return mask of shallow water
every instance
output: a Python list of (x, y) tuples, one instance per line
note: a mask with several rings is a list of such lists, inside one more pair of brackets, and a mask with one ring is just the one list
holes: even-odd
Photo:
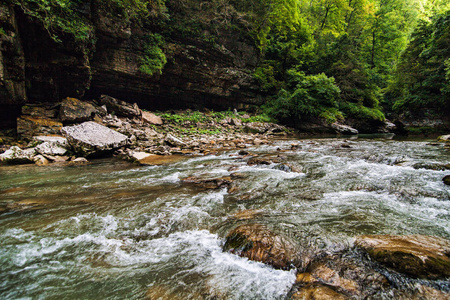
[[(350, 140), (336, 139), (291, 140), (279, 141), (275, 145), (250, 148), (250, 152), (261, 155), (280, 156), (294, 171), (288, 172), (276, 169), (279, 164), (249, 166), (245, 158), (232, 151), (216, 156), (193, 157), (170, 165), (141, 167), (121, 161), (98, 160), (87, 166), (12, 166), (0, 167), (0, 299), (140, 299), (144, 298), (157, 299), (284, 299), (295, 281), (295, 270), (283, 271), (221, 251), (225, 235), (238, 224), (261, 223), (278, 233), (293, 239), (300, 249), (326, 249), (351, 244), (355, 236), (363, 234), (426, 234), (450, 239), (450, 187), (443, 184), (442, 178), (450, 172), (418, 168), (422, 164), (444, 165), (450, 163), (450, 152), (441, 146), (430, 145), (425, 141), (400, 141), (379, 138)], [(190, 176), (213, 178), (230, 175), (239, 172), (240, 178), (233, 181), (238, 190), (231, 194), (226, 189), (208, 190), (182, 183), (180, 179)], [(299, 144), (300, 148), (291, 150), (292, 143)]]

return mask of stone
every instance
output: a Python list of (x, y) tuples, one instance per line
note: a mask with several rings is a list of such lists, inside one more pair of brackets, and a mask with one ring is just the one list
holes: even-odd
[(144, 152), (134, 152), (131, 154), (131, 158), (137, 161), (143, 160), (144, 159), (152, 155), (152, 154)]
[(77, 164), (85, 164), (90, 162), (86, 159), (87, 158), (82, 157), (78, 157), (74, 159), (70, 162)]
[(356, 135), (359, 133), (358, 130), (349, 126), (336, 123), (332, 123), (334, 124), (331, 124), (331, 128), (333, 128), (338, 134), (347, 135)]
[(450, 134), (448, 135), (443, 135), (438, 137), (438, 141), (441, 142), (450, 142)]
[(36, 153), (34, 148), (27, 149), (23, 150), (19, 147), (15, 146), (12, 146), (12, 147), (0, 155), (0, 162), (6, 163), (9, 164), (23, 164), (34, 163), (34, 157)]
[(167, 134), (165, 138), (165, 142), (171, 146), (178, 147), (184, 147), (187, 145), (180, 139), (175, 137), (171, 134)]
[(100, 97), (100, 101), (102, 105), (105, 105), (110, 112), (114, 112), (116, 115), (131, 118), (140, 118), (141, 116), (141, 111), (137, 105), (138, 104), (131, 104), (127, 102), (119, 100), (110, 96), (105, 95), (101, 95)]
[(273, 266), (274, 268), (287, 270), (295, 267), (299, 262), (296, 249), (293, 243), (287, 239), (271, 231), (263, 225), (259, 224), (246, 224), (238, 226), (227, 235), (223, 250), (236, 254), (242, 257), (246, 257), (251, 260), (258, 261)]
[(208, 189), (216, 189), (224, 187), (228, 187), (232, 184), (232, 180), (231, 177), (227, 176), (218, 178), (202, 178), (193, 176), (182, 179), (181, 181), (186, 184), (192, 184), (196, 186)]
[(61, 131), (62, 133), (67, 138), (69, 143), (75, 152), (83, 156), (98, 155), (111, 151), (124, 146), (128, 144), (128, 137), (109, 128), (91, 121), (85, 122), (79, 125), (62, 127)]
[(445, 164), (439, 163), (435, 163), (432, 162), (428, 163), (415, 163), (413, 166), (414, 169), (426, 169), (430, 170), (441, 171), (450, 170), (450, 163)]
[(450, 260), (449, 256), (450, 250), (450, 241), (442, 238), (420, 235), (397, 236), (393, 235), (368, 235), (356, 237), (355, 245), (364, 249), (369, 254), (371, 258), (388, 267), (405, 274), (419, 278), (434, 279), (450, 277)]
[(298, 291), (292, 295), (291, 299), (297, 300), (331, 300), (329, 299), (338, 300), (345, 300), (351, 298), (337, 292), (330, 288), (323, 285), (317, 284), (315, 285), (310, 285), (303, 287)]
[(229, 123), (232, 125), (237, 126), (242, 126), (242, 122), (241, 120), (236, 118), (232, 118)]
[(450, 185), (450, 175), (446, 175), (443, 179), (444, 184), (449, 185)]
[(247, 123), (244, 127), (244, 131), (247, 133), (255, 133), (262, 134), (268, 131), (269, 127), (268, 124), (259, 122), (255, 122), (253, 123)]
[(88, 121), (93, 119), (98, 110), (91, 104), (74, 98), (69, 97), (64, 99), (61, 103), (59, 114), (61, 121), (69, 123), (75, 123)]
[(145, 123), (155, 125), (163, 125), (163, 121), (162, 118), (150, 112), (146, 111), (142, 111), (142, 121)]
[(165, 155), (149, 154), (142, 158), (137, 161), (142, 165), (164, 165), (178, 162), (184, 160), (188, 158), (188, 156), (182, 155)]
[(42, 143), (35, 147), (36, 151), (37, 152), (43, 155), (63, 155), (67, 153), (67, 149), (69, 146), (67, 139), (63, 137), (51, 136), (38, 136), (32, 138), (37, 141)]
[(49, 135), (54, 134), (59, 135), (60, 131), (63, 126), (61, 122), (50, 119), (41, 118), (37, 118), (30, 116), (22, 116), (17, 119), (17, 134), (23, 138), (30, 138), (34, 136), (43, 135)]
[(313, 268), (311, 272), (301, 273), (297, 275), (296, 283), (301, 284), (316, 283), (320, 283), (340, 289), (348, 293), (353, 294), (357, 294), (359, 289), (357, 282), (353, 280), (344, 278), (336, 271), (328, 267), (324, 264), (319, 264)]
[(36, 165), (40, 166), (44, 166), (49, 164), (49, 160), (48, 160), (42, 155), (37, 155), (34, 157), (34, 161)]

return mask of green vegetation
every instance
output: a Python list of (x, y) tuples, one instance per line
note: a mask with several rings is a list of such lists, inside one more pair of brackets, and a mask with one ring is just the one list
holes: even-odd
[(149, 75), (153, 75), (156, 72), (162, 73), (162, 70), (167, 62), (166, 56), (161, 48), (164, 47), (165, 42), (162, 36), (158, 34), (151, 34), (146, 37), (147, 41), (144, 47), (144, 54), (141, 60), (141, 65), (139, 69), (141, 72)]
[[(385, 120), (385, 114), (401, 114), (413, 116), (448, 116), (450, 108), (450, 3), (446, 0), (209, 0), (110, 0), (106, 1), (60, 0), (7, 0), (21, 7), (24, 13), (39, 21), (55, 41), (62, 42), (69, 37), (79, 42), (95, 42), (93, 22), (85, 12), (87, 4), (95, 4), (102, 13), (121, 24), (134, 28), (143, 33), (139, 38), (142, 48), (140, 71), (147, 75), (161, 74), (173, 48), (168, 42), (178, 41), (182, 38), (203, 40), (214, 46), (231, 31), (254, 41), (260, 52), (258, 66), (252, 71), (268, 101), (264, 106), (265, 114), (245, 120), (241, 118), (242, 122), (277, 120), (294, 125), (307, 118), (322, 118), (328, 123), (350, 119), (362, 120), (367, 124), (378, 126)], [(202, 116), (191, 115), (171, 116), (174, 122), (202, 122)], [(213, 113), (215, 120), (231, 117), (231, 112)]]
[(435, 15), (430, 22), (422, 21), (412, 34), (412, 40), (403, 55), (396, 74), (396, 79), (390, 87), (389, 94), (393, 100), (393, 109), (398, 112), (409, 111), (416, 116), (423, 117), (425, 113), (443, 116), (450, 111), (450, 77), (449, 72), (450, 46), (450, 10), (443, 14)]

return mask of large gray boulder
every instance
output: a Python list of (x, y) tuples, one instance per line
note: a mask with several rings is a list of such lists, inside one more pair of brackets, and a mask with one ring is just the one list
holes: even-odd
[(101, 155), (102, 154), (124, 146), (128, 144), (127, 136), (94, 122), (91, 121), (85, 122), (79, 125), (63, 127), (61, 130), (62, 134), (66, 137), (69, 143), (75, 152), (83, 156)]

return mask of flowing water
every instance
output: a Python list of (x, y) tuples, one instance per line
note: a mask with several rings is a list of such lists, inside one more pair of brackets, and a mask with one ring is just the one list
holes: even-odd
[[(239, 156), (237, 151), (199, 157), (193, 157), (165, 166), (139, 166), (111, 159), (99, 160), (84, 166), (2, 166), (0, 170), (0, 298), (7, 299), (160, 299), (284, 299), (295, 281), (295, 270), (284, 271), (222, 251), (225, 235), (238, 224), (255, 223), (264, 224), (273, 231), (293, 239), (301, 249), (329, 249), (351, 245), (354, 237), (363, 234), (426, 234), (450, 239), (450, 187), (443, 184), (442, 179), (450, 171), (438, 167), (450, 163), (450, 152), (441, 145), (431, 145), (424, 141), (399, 141), (382, 138), (353, 140), (331, 139), (290, 140), (278, 141), (275, 145), (250, 148), (251, 153), (279, 158), (292, 169), (280, 167), (279, 163), (249, 166), (246, 157)], [(233, 183), (238, 189), (230, 194), (226, 188), (210, 190), (182, 183), (180, 179), (191, 176), (215, 178), (240, 173)], [(299, 144), (298, 148), (291, 148), (292, 143)]]

